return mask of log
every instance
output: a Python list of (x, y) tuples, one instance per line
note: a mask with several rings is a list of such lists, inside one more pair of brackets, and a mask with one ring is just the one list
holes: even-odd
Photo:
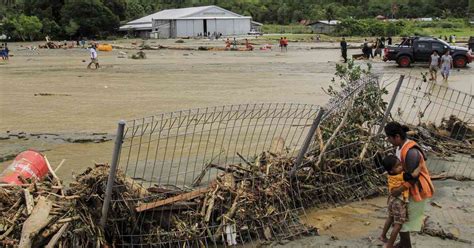
[(162, 200), (154, 201), (155, 202), (145, 203), (141, 204), (137, 207), (134, 209), (138, 212), (141, 212), (159, 207), (165, 205), (177, 202), (186, 201), (196, 198), (205, 194), (208, 190), (207, 188), (203, 188), (191, 192), (182, 194)]
[(34, 208), (32, 213), (24, 223), (21, 234), (21, 238), (19, 248), (28, 248), (32, 247), (32, 240), (39, 232), (42, 229), (48, 224), (50, 220), (49, 215), (52, 207), (52, 203), (44, 197), (40, 195), (38, 202)]
[(24, 191), (25, 200), (27, 213), (29, 215), (31, 215), (32, 211), (34, 207), (34, 199), (32, 195), (30, 193), (28, 189), (24, 189), (23, 191)]
[(60, 229), (52, 238), (49, 243), (44, 247), (47, 248), (54, 248), (56, 244), (59, 240), (64, 232), (66, 231), (69, 224), (70, 223), (65, 223)]

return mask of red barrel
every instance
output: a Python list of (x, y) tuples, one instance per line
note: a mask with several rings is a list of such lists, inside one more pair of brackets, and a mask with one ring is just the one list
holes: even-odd
[(31, 150), (27, 150), (17, 155), (15, 159), (0, 175), (0, 182), (3, 183), (20, 185), (23, 184), (19, 177), (20, 176), (25, 179), (33, 178), (40, 182), (48, 173), (48, 167), (45, 159), (41, 153)]

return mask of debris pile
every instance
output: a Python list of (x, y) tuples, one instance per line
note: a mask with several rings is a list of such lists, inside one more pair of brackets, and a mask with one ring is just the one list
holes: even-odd
[(440, 157), (449, 157), (455, 154), (461, 154), (474, 155), (474, 126), (473, 126), (454, 115), (452, 115), (447, 118), (443, 118), (439, 126), (431, 122), (422, 123), (417, 126), (413, 125), (409, 126), (411, 130), (408, 134), (413, 139), (423, 146), (429, 151)]
[(146, 59), (146, 54), (145, 52), (140, 50), (140, 52), (139, 50), (136, 54), (132, 54), (131, 59)]
[(104, 165), (97, 165), (95, 169), (90, 169), (76, 178), (76, 182), (72, 184), (70, 189), (66, 190), (54, 173), (50, 173), (46, 179), (40, 182), (26, 182), (22, 186), (10, 185), (0, 185), (0, 209), (1, 213), (0, 224), (0, 246), (6, 247), (98, 247), (105, 244), (105, 238), (101, 229), (97, 224), (100, 217), (102, 190), (103, 182), (107, 177), (108, 167)]

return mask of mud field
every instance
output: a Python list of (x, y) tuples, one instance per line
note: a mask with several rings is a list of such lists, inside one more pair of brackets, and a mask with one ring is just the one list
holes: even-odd
[[(127, 57), (138, 51), (114, 49), (110, 52), (99, 52), (99, 60), (102, 68), (96, 71), (86, 69), (89, 58), (89, 52), (81, 48), (31, 51), (24, 48), (32, 43), (9, 43), (12, 56), (8, 63), (0, 62), (0, 170), (8, 165), (18, 152), (30, 148), (45, 152), (54, 167), (63, 159), (67, 160), (57, 175), (66, 181), (95, 162), (107, 162), (111, 160), (114, 133), (118, 121), (132, 119), (177, 110), (220, 105), (247, 103), (282, 102), (325, 104), (328, 98), (322, 89), (327, 87), (335, 72), (335, 65), (342, 61), (336, 43), (290, 43), (288, 52), (283, 53), (276, 47), (271, 51), (258, 50), (246, 52), (241, 51), (145, 50), (147, 59), (135, 60)], [(376, 198), (333, 209), (308, 211), (306, 221), (317, 224), (323, 237), (312, 237), (283, 244), (289, 247), (354, 247), (355, 241), (359, 247), (378, 246), (377, 238), (385, 217), (385, 198)], [(472, 182), (443, 181), (436, 183), (440, 193), (435, 200), (443, 207), (430, 207), (429, 214), (437, 216), (462, 237), (472, 241), (472, 212), (474, 208)], [(373, 62), (373, 70), (387, 78), (397, 78), (401, 73), (421, 77), (421, 72), (428, 72), (427, 65), (417, 65), (408, 69), (398, 68), (395, 63), (385, 63), (376, 58)], [(474, 92), (474, 69), (472, 64), (465, 69), (453, 70), (448, 86), (470, 93)], [(433, 247), (438, 245), (456, 247), (471, 247), (466, 243), (443, 240), (427, 236), (414, 236), (416, 247)], [(174, 40), (149, 42), (151, 46), (163, 45), (195, 48), (202, 45), (218, 47), (224, 47), (224, 41), (195, 41), (187, 40), (182, 44), (176, 44)], [(349, 55), (361, 53), (359, 49), (349, 49)], [(129, 46), (132, 41), (119, 41), (120, 45)], [(448, 209), (453, 216), (443, 217)]]

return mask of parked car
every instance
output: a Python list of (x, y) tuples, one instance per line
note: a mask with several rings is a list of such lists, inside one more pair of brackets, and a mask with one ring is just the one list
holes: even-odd
[(409, 67), (412, 63), (419, 62), (429, 62), (430, 56), (435, 49), (441, 57), (448, 49), (453, 58), (454, 66), (460, 68), (464, 67), (473, 60), (473, 57), (467, 48), (455, 46), (451, 46), (443, 40), (430, 37), (411, 37), (404, 40), (401, 44), (393, 46), (389, 46), (384, 49), (384, 61), (396, 61), (400, 67)]

